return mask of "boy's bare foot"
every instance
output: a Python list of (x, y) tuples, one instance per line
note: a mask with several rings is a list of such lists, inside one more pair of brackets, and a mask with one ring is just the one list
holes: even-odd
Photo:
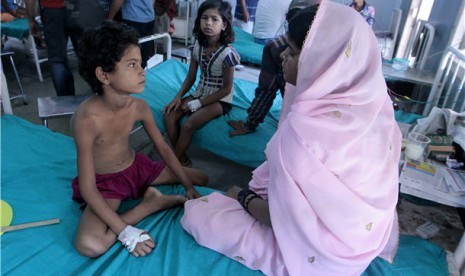
[(243, 135), (248, 134), (254, 132), (246, 129), (244, 124), (243, 121), (239, 120), (235, 121), (236, 120), (232, 120), (227, 122), (234, 130), (234, 131), (229, 132), (229, 136), (231, 137), (239, 135)]
[(179, 205), (183, 205), (186, 200), (185, 196), (179, 195), (166, 195), (162, 194), (159, 190), (152, 186), (149, 186), (146, 191), (140, 204), (142, 208), (143, 205), (147, 209), (149, 213), (153, 213), (162, 210), (174, 207)]

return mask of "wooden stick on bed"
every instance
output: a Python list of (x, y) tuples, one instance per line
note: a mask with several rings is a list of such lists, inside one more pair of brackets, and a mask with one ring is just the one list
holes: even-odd
[(15, 225), (11, 226), (4, 227), (0, 227), (0, 232), (6, 232), (20, 230), (29, 228), (42, 226), (60, 223), (60, 219), (51, 219), (49, 220), (44, 220), (35, 222), (20, 224)]

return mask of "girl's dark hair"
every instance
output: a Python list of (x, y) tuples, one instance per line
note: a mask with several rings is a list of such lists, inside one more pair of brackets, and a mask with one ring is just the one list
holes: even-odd
[(202, 33), (200, 24), (202, 15), (206, 10), (211, 9), (217, 9), (223, 20), (226, 24), (226, 29), (220, 33), (220, 43), (224, 45), (234, 42), (235, 36), (234, 31), (232, 27), (232, 17), (231, 8), (230, 4), (226, 1), (216, 0), (208, 0), (204, 2), (199, 7), (193, 30), (193, 34), (198, 41), (200, 45), (205, 47), (208, 46), (208, 42), (206, 36)]
[(316, 15), (318, 10), (319, 4), (316, 4), (309, 7), (303, 9), (299, 11), (293, 16), (289, 22), (289, 26), (288, 37), (301, 49), (302, 49), (306, 36), (311, 26)]
[(139, 34), (135, 29), (125, 24), (114, 22), (104, 22), (101, 26), (94, 28), (90, 28), (85, 30), (79, 42), (78, 47), (79, 73), (90, 86), (93, 92), (101, 95), (103, 92), (102, 84), (96, 76), (95, 71), (97, 67), (102, 67), (104, 72), (111, 72), (115, 69), (116, 63), (120, 61), (126, 50), (132, 45), (139, 46), (138, 41)]

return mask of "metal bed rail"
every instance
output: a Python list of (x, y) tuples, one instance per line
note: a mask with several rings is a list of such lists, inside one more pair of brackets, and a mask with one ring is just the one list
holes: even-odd
[(141, 44), (152, 41), (156, 47), (157, 42), (155, 41), (165, 39), (167, 40), (162, 40), (166, 43), (167, 55), (167, 59), (171, 59), (172, 45), (172, 41), (171, 36), (167, 33), (161, 33), (157, 34), (154, 34), (149, 36), (143, 37), (139, 39), (139, 44)]
[(431, 24), (426, 21), (422, 20), (418, 20), (415, 25), (413, 32), (409, 40), (406, 53), (405, 58), (413, 62), (412, 67), (420, 69), (424, 68), (426, 61), (428, 57), (435, 34), (435, 28)]
[(423, 113), (424, 116), (428, 116), (434, 106), (441, 108), (449, 108), (457, 112), (461, 112), (465, 111), (465, 94), (464, 90), (465, 76), (465, 55), (457, 49), (452, 47), (448, 47), (445, 52), (442, 59), (435, 77), (432, 88), (425, 106)]

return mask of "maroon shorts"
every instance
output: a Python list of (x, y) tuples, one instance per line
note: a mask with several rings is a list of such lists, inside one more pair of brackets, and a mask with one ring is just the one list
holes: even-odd
[[(97, 188), (105, 199), (114, 199), (125, 200), (131, 198), (133, 199), (141, 197), (146, 188), (157, 178), (165, 167), (165, 163), (161, 161), (157, 162), (153, 161), (143, 154), (137, 153), (133, 163), (131, 166), (120, 172), (105, 174), (96, 174), (96, 182)], [(82, 197), (79, 188), (78, 176), (72, 180), (73, 197), (71, 198), (81, 204), (81, 208), (85, 207), (86, 203)]]

